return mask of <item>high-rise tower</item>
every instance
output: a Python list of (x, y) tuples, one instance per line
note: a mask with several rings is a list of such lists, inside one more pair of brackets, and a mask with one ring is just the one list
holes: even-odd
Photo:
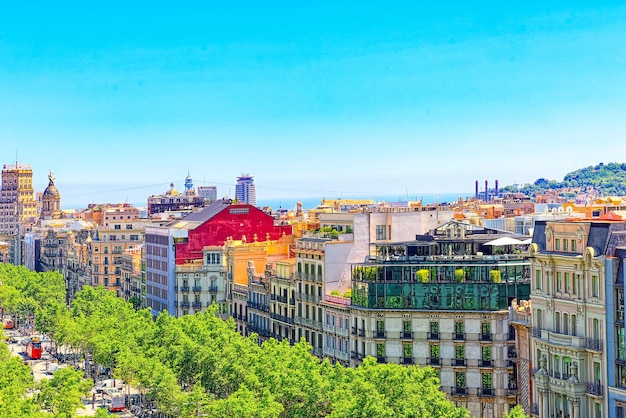
[(0, 191), (0, 233), (12, 235), (18, 234), (18, 224), (23, 231), (36, 222), (38, 217), (37, 208), (37, 203), (34, 196), (32, 167), (28, 164), (4, 164), (2, 172), (2, 188)]
[(256, 206), (256, 195), (254, 182), (253, 177), (248, 174), (243, 174), (237, 178), (237, 182), (235, 192), (235, 197), (238, 202), (246, 203), (251, 205)]

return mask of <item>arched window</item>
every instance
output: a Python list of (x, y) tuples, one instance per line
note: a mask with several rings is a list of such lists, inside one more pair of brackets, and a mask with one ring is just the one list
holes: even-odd
[(561, 316), (560, 312), (556, 311), (554, 315), (554, 332), (559, 333), (561, 332)]

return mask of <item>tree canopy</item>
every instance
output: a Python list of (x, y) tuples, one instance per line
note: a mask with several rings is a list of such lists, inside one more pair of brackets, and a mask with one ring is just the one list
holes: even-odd
[(538, 192), (543, 193), (551, 189), (568, 189), (584, 191), (589, 191), (594, 190), (604, 196), (626, 196), (626, 163), (599, 163), (598, 165), (585, 167), (566, 174), (562, 181), (550, 180), (543, 178), (537, 179), (534, 183), (524, 185), (519, 189), (509, 185), (500, 189), (504, 192), (522, 192), (526, 194), (531, 195)]
[[(224, 321), (216, 316), (217, 305), (210, 307), (206, 312), (176, 318), (162, 312), (154, 321), (148, 309), (136, 310), (134, 306), (101, 287), (87, 287), (77, 293), (70, 310), (58, 308), (57, 303), (46, 303), (36, 298), (37, 314), (47, 318), (46, 327), (59, 344), (68, 345), (90, 355), (97, 363), (112, 368), (115, 377), (123, 379), (146, 394), (165, 413), (182, 417), (205, 416), (312, 417), (435, 417), (460, 418), (469, 416), (467, 409), (456, 407), (439, 389), (440, 383), (436, 371), (429, 367), (377, 364), (374, 358), (366, 358), (360, 367), (348, 368), (322, 361), (311, 354), (311, 347), (304, 339), (291, 347), (287, 341), (269, 340), (260, 344), (256, 334), (244, 338), (237, 331), (233, 320)], [(36, 400), (39, 405), (50, 411), (71, 411), (76, 405), (69, 402), (85, 390), (78, 378), (68, 371), (42, 386)], [(20, 286), (19, 297), (33, 297), (30, 293), (22, 291), (30, 286)], [(63, 401), (53, 398), (53, 392), (65, 394)], [(73, 383), (71, 388), (65, 388), (60, 378)], [(29, 280), (40, 280), (39, 276), (29, 276)]]

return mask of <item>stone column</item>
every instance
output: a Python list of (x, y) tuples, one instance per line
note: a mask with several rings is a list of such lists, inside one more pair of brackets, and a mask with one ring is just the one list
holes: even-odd
[(549, 418), (549, 401), (548, 392), (545, 390), (540, 389), (539, 392), (539, 417), (542, 418)]
[(580, 418), (580, 398), (572, 398), (571, 401), (573, 411), (572, 415), (572, 418)]

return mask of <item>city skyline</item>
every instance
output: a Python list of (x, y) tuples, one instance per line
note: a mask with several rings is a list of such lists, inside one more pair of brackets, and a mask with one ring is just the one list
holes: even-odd
[(198, 185), (216, 185), (219, 196), (234, 196), (236, 177), (246, 172), (255, 177), (258, 199), (319, 197), (416, 196), (434, 192), (472, 194), (475, 180), (503, 185), (531, 182), (540, 177), (561, 180), (566, 173), (586, 166), (617, 161), (626, 151), (622, 136), (626, 126), (620, 112), (626, 102), (626, 92), (616, 87), (626, 83), (625, 7), (616, 2), (593, 8), (573, 2), (558, 6), (535, 5), (465, 4), (430, 6), (399, 3), (381, 9), (374, 3), (361, 3), (357, 9), (325, 2), (311, 6), (224, 5), (218, 10), (196, 5), (175, 9), (156, 3), (149, 8), (113, 2), (106, 5), (61, 9), (50, 3), (34, 8), (19, 4), (6, 5), (0, 19), (0, 135), (2, 164), (23, 163), (33, 166), (35, 191), (45, 189), (49, 169), (54, 172), (64, 207), (104, 202), (145, 201), (147, 196), (164, 193), (172, 181), (180, 191), (188, 171)]

